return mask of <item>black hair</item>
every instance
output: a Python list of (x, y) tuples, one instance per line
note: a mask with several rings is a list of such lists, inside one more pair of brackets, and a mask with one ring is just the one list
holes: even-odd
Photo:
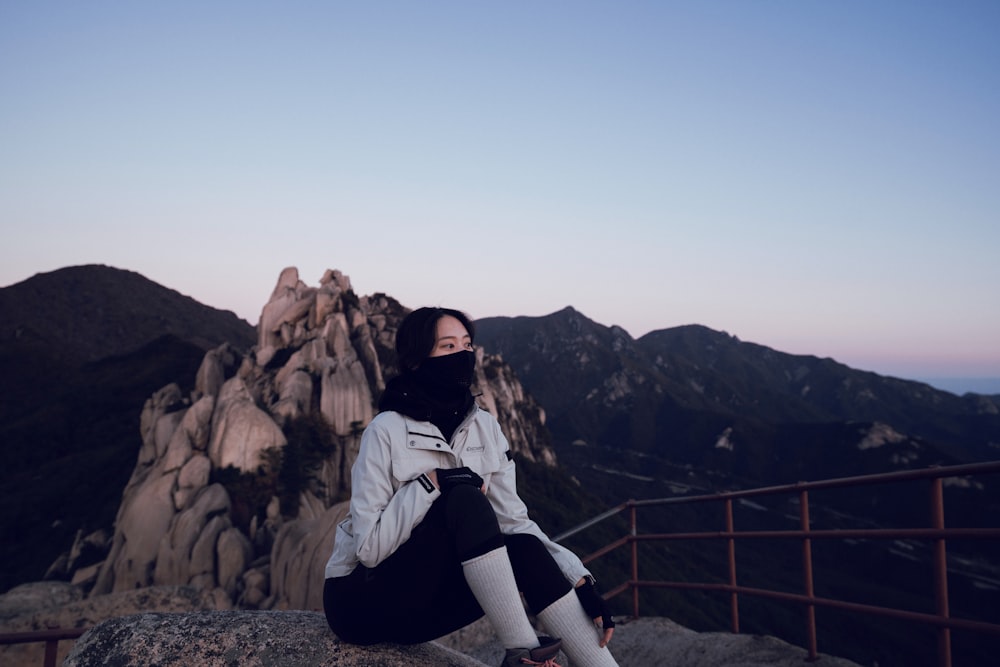
[(464, 326), (473, 341), (475, 336), (474, 325), (467, 315), (460, 311), (448, 308), (424, 307), (411, 312), (402, 320), (397, 331), (395, 345), (401, 372), (405, 373), (416, 369), (423, 360), (430, 356), (436, 341), (436, 323), (444, 316), (454, 317)]

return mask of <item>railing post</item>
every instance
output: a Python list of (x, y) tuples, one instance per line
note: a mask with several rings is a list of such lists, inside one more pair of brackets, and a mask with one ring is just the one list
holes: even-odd
[(638, 577), (637, 532), (637, 509), (635, 504), (630, 502), (630, 524), (631, 546), (631, 561), (632, 595), (633, 617), (639, 619)]
[[(946, 545), (944, 537), (934, 539), (934, 591), (936, 614), (944, 620), (950, 617), (948, 597)], [(936, 530), (943, 530), (945, 526), (944, 515), (943, 482), (941, 477), (936, 477), (931, 480), (931, 525)], [(939, 667), (951, 667), (951, 640), (949, 627), (942, 625), (938, 627), (938, 661)]]
[[(814, 588), (813, 569), (811, 553), (811, 539), (808, 535), (810, 528), (810, 518), (808, 490), (802, 489), (799, 498), (800, 504), (800, 526), (805, 536), (802, 541), (803, 572), (805, 595), (811, 601), (815, 599)], [(811, 662), (818, 660), (817, 637), (816, 626), (815, 605), (811, 603), (806, 605), (808, 648), (807, 660)]]
[(731, 624), (732, 632), (738, 634), (739, 632), (739, 622), (738, 595), (735, 589), (737, 585), (735, 548), (734, 527), (734, 519), (732, 499), (726, 497), (725, 506), (725, 511), (726, 531), (729, 535), (727, 542), (727, 553), (729, 584), (732, 588), (730, 595), (731, 609)]
[(58, 649), (58, 639), (50, 639), (45, 642), (45, 648), (43, 662), (43, 667), (56, 667), (56, 661)]

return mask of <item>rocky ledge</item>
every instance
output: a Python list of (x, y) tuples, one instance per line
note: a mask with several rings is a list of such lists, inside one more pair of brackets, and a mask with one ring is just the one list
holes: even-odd
[[(109, 619), (92, 628), (77, 641), (62, 667), (102, 667), (111, 664), (121, 667), (150, 667), (180, 665), (263, 667), (323, 667), (327, 666), (408, 667), (478, 667), (499, 664), (503, 653), (490, 633), (468, 633), (446, 637), (442, 641), (410, 646), (387, 644), (363, 647), (342, 643), (329, 630), (322, 613), (299, 611), (219, 611), (176, 614), (146, 613)], [(616, 631), (613, 650), (622, 667), (650, 667), (668, 664), (690, 667), (802, 667), (807, 652), (771, 637), (717, 633), (698, 633), (660, 617), (623, 622)], [(823, 655), (817, 664), (829, 667), (858, 667), (854, 662)], [(481, 640), (486, 642), (475, 646), (453, 646)], [(561, 656), (560, 664), (572, 666)]]
[(435, 643), (406, 646), (386, 644), (362, 647), (340, 642), (330, 631), (322, 614), (315, 612), (222, 611), (181, 614), (148, 613), (111, 619), (94, 627), (81, 637), (63, 663), (63, 667), (104, 667), (111, 664), (120, 667), (162, 667), (178, 665), (261, 667), (311, 667), (365, 665), (373, 667), (394, 667), (430, 665), (449, 667), (483, 667), (477, 660)]

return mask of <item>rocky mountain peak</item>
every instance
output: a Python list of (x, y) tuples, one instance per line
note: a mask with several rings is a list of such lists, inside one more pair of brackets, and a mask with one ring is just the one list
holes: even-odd
[[(146, 401), (140, 420), (142, 444), (133, 473), (123, 495), (107, 560), (75, 575), (81, 583), (92, 576), (93, 596), (155, 585), (192, 585), (201, 590), (220, 590), (227, 600), (245, 607), (320, 608), (322, 565), (331, 550), (334, 525), (343, 517), (350, 492), (350, 468), (358, 452), (361, 433), (376, 413), (377, 400), (395, 369), (394, 334), (407, 310), (385, 294), (357, 297), (346, 274), (328, 269), (315, 287), (305, 284), (294, 267), (283, 269), (259, 320), (256, 345), (244, 354), (227, 343), (206, 352), (189, 393), (182, 390), (180, 381), (163, 387)], [(476, 388), (480, 405), (498, 417), (516, 455), (552, 466), (556, 460), (543, 427), (544, 414), (500, 357), (477, 350)]]

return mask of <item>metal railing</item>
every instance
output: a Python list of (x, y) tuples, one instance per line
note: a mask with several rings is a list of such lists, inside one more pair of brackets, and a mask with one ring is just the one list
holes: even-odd
[[(740, 632), (739, 595), (747, 595), (800, 604), (804, 607), (809, 661), (818, 659), (815, 609), (826, 607), (854, 613), (875, 615), (931, 625), (937, 628), (937, 663), (939, 667), (952, 667), (951, 629), (959, 629), (1000, 636), (1000, 624), (951, 617), (948, 596), (946, 539), (1000, 540), (1000, 528), (945, 528), (943, 479), (1000, 473), (1000, 461), (833, 479), (702, 495), (646, 500), (630, 500), (554, 537), (554, 541), (561, 541), (628, 511), (629, 534), (610, 543), (585, 557), (584, 562), (589, 563), (622, 547), (630, 547), (631, 578), (604, 594), (609, 600), (627, 591), (631, 592), (633, 617), (639, 617), (639, 591), (647, 588), (728, 592), (731, 631)], [(926, 539), (932, 543), (934, 613), (930, 614), (815, 596), (812, 540), (871, 539)], [(867, 528), (816, 530), (811, 528), (809, 496), (810, 491), (909, 481), (930, 480), (930, 526), (926, 528)], [(642, 542), (721, 540), (726, 541), (727, 583), (708, 583), (643, 580), (639, 578), (638, 545)], [(744, 586), (737, 584), (736, 542), (741, 539), (796, 540), (801, 541), (802, 593), (797, 593)], [(637, 508), (721, 502), (725, 511), (725, 528), (721, 531), (684, 532), (639, 534), (637, 527)], [(798, 530), (735, 530), (733, 502), (749, 498), (796, 493), (800, 512)], [(54, 667), (59, 640), (79, 638), (87, 628), (56, 629), (0, 634), (0, 645), (36, 642), (46, 642), (44, 667)]]
[[(628, 512), (629, 534), (610, 543), (585, 557), (584, 562), (589, 563), (622, 547), (631, 549), (631, 578), (605, 594), (606, 600), (631, 591), (633, 617), (639, 617), (639, 591), (647, 588), (728, 592), (731, 631), (739, 634), (739, 595), (747, 595), (800, 604), (804, 607), (808, 660), (817, 661), (816, 607), (827, 607), (857, 614), (867, 614), (932, 625), (937, 631), (937, 666), (952, 667), (951, 629), (1000, 635), (1000, 624), (951, 617), (949, 608), (946, 540), (953, 539), (1000, 540), (1000, 528), (945, 528), (943, 482), (946, 478), (963, 477), (1000, 473), (1000, 461), (841, 478), (695, 496), (628, 501), (554, 537), (554, 541), (562, 541), (621, 513)], [(923, 539), (931, 542), (932, 552), (934, 614), (922, 613), (901, 609), (820, 597), (815, 594), (813, 566), (813, 540), (874, 539)], [(809, 491), (903, 482), (912, 480), (930, 480), (930, 525), (925, 528), (867, 528), (815, 530), (810, 527)], [(724, 540), (726, 544), (727, 583), (706, 583), (643, 580), (639, 578), (638, 545), (643, 542), (658, 542), (679, 540)], [(799, 540), (801, 545), (802, 593), (742, 586), (737, 583), (736, 542), (744, 539), (767, 540)], [(720, 531), (639, 534), (637, 528), (637, 508), (712, 502), (724, 504), (725, 528)], [(747, 498), (796, 493), (800, 511), (798, 530), (735, 530), (733, 502)]]
[(47, 630), (0, 633), (0, 646), (21, 643), (45, 643), (45, 649), (43, 663), (43, 667), (56, 667), (59, 640), (76, 639), (86, 632), (87, 628), (56, 628)]

